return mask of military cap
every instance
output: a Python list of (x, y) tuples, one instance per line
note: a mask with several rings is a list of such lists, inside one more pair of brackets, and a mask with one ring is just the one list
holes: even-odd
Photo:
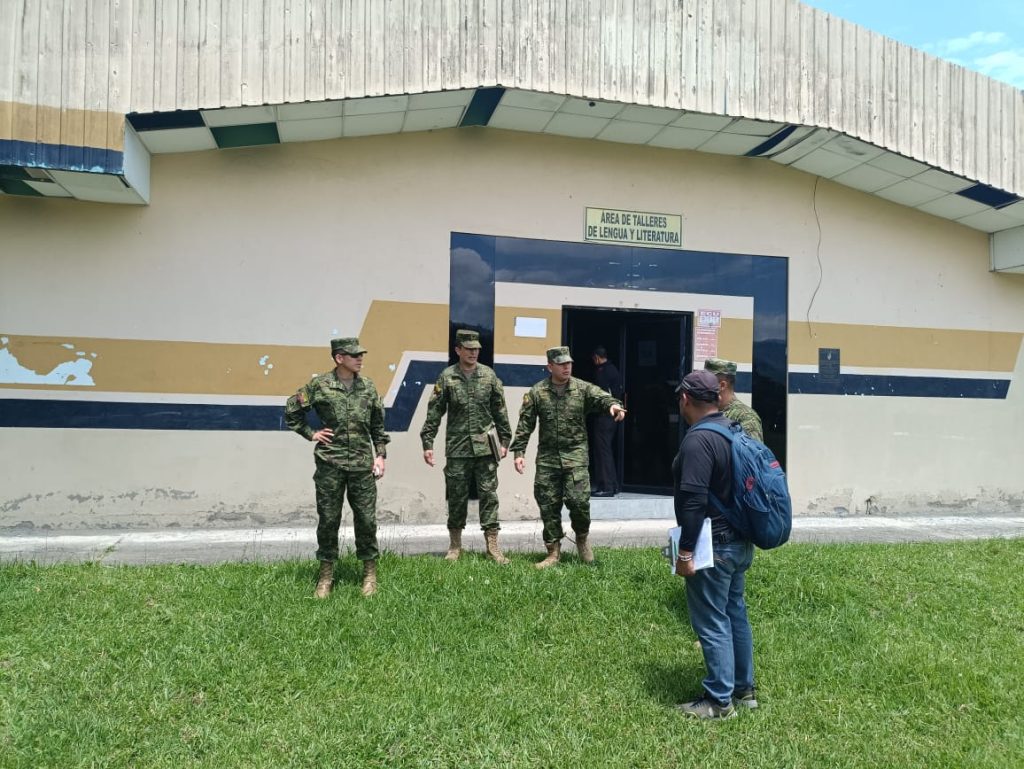
[(361, 354), (368, 351), (360, 345), (358, 338), (352, 337), (350, 338), (341, 338), (331, 340), (331, 351), (333, 355), (340, 353), (344, 354), (353, 355)]
[(708, 371), (698, 370), (691, 372), (685, 376), (680, 384), (676, 389), (676, 393), (683, 392), (698, 400), (712, 402), (717, 400), (719, 393), (719, 384), (716, 376)]
[(479, 340), (479, 333), (471, 330), (460, 329), (456, 331), (456, 345), (468, 349), (477, 349), (481, 348), (481, 344)]
[(735, 376), (737, 372), (737, 365), (735, 362), (719, 358), (708, 358), (704, 364), (704, 369), (717, 375)]
[(549, 348), (546, 352), (548, 362), (553, 364), (572, 363), (573, 361), (568, 347), (563, 346)]

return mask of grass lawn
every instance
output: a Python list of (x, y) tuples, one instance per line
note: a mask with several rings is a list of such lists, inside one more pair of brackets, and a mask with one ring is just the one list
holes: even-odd
[(757, 556), (747, 582), (762, 708), (715, 724), (684, 720), (671, 705), (698, 693), (704, 666), (688, 625), (681, 585), (655, 550), (600, 550), (594, 568), (581, 566), (572, 555), (560, 568), (539, 573), (530, 566), (540, 555), (515, 555), (513, 565), (503, 569), (473, 555), (454, 565), (433, 557), (383, 558), (380, 594), (368, 601), (358, 595), (357, 564), (350, 556), (338, 565), (341, 581), (328, 601), (313, 600), (314, 562), (136, 567), (6, 565), (0, 568), (0, 766), (5, 767), (555, 767), (1024, 767), (1024, 540), (900, 545), (792, 545)]

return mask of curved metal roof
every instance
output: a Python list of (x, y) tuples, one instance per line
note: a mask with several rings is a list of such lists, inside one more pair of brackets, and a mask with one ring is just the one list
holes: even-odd
[[(464, 124), (478, 97), (500, 101), (484, 106), (488, 125), (765, 157), (991, 232), (1023, 224), (1017, 195), (1024, 195), (1024, 92), (924, 53), (792, 0), (207, 0), (203, 3), (41, 0), (37, 3), (5, 3), (0, 21), (0, 69), (0, 154), (0, 164), (117, 172), (117, 156), (92, 166), (68, 164), (67, 155), (38, 149), (51, 146), (123, 151), (123, 116), (130, 113), (147, 148), (162, 144), (155, 130), (205, 129), (208, 146), (224, 146), (216, 129), (272, 123), (283, 141), (288, 120), (336, 120), (302, 126), (308, 139)], [(383, 114), (386, 97), (406, 98), (402, 118), (353, 120)], [(178, 126), (167, 113), (193, 116)]]

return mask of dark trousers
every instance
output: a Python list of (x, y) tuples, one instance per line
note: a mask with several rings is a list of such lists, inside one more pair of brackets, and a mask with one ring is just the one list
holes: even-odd
[(616, 492), (618, 487), (614, 455), (614, 441), (618, 425), (610, 415), (604, 414), (595, 417), (593, 425), (594, 437), (594, 464), (595, 488), (600, 491), (611, 492)]

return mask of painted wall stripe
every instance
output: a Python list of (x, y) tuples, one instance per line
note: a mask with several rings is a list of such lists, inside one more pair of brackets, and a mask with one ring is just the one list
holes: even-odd
[[(0, 427), (29, 428), (275, 431), (284, 430), (283, 407), (233, 404), (156, 403), (13, 398), (0, 400)], [(825, 382), (817, 374), (791, 373), (789, 377), (789, 394), (808, 394), (943, 398), (1006, 399), (1010, 381), (937, 377), (841, 375), (838, 382)], [(413, 416), (425, 389), (430, 387), (447, 364), (439, 361), (411, 361), (393, 406), (386, 410), (386, 429), (391, 432), (417, 431), (420, 426), (412, 424)], [(497, 363), (494, 368), (506, 387), (530, 387), (547, 375), (543, 365)], [(739, 372), (736, 387), (740, 392), (750, 392), (750, 373)]]
[(789, 394), (802, 394), (951, 398), (1006, 399), (1010, 382), (1004, 379), (979, 379), (936, 377), (842, 374), (837, 381), (825, 381), (819, 374), (789, 373)]

